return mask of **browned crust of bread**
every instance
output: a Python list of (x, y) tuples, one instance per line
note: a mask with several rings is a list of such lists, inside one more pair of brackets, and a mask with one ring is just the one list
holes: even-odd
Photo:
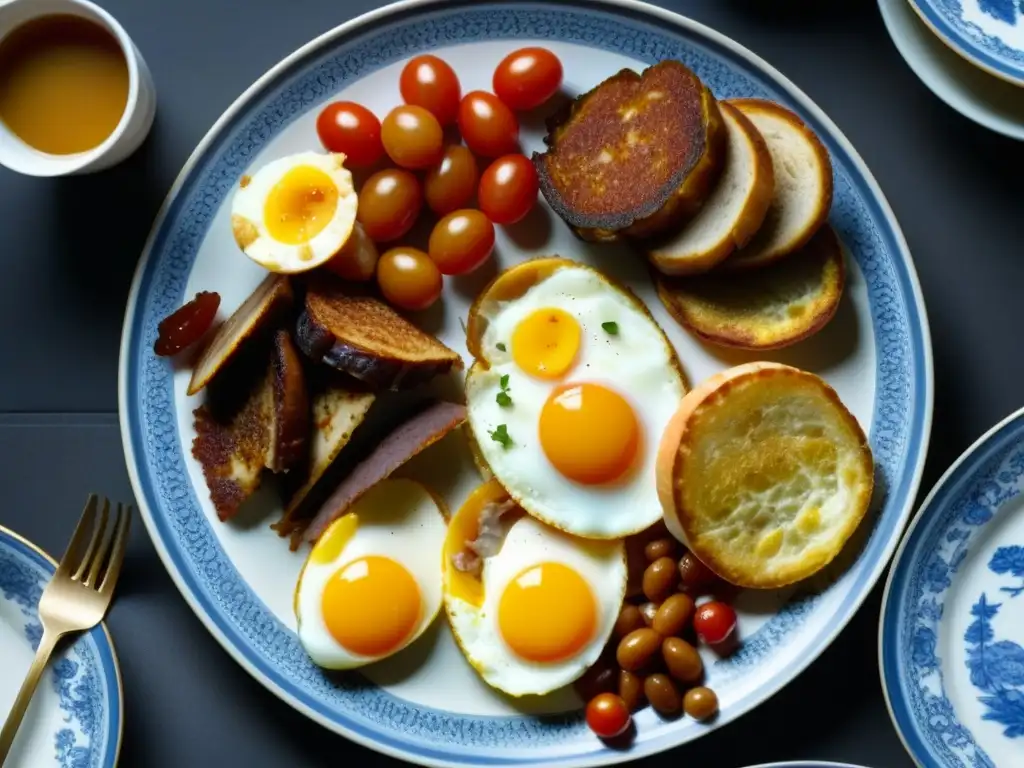
[[(764, 254), (758, 258), (749, 258), (744, 256), (742, 251), (734, 252), (731, 258), (721, 264), (722, 269), (737, 270), (758, 268), (783, 258), (803, 247), (827, 219), (831, 208), (834, 195), (832, 165), (829, 153), (819, 138), (795, 113), (772, 101), (754, 98), (735, 98), (726, 101), (746, 114), (758, 111), (773, 113), (787, 122), (804, 136), (812, 146), (818, 158), (818, 166), (821, 170), (819, 177), (823, 192), (819, 200), (816, 212), (800, 237), (793, 240), (787, 248)], [(750, 242), (756, 242), (753, 237)]]
[[(645, 69), (641, 74), (625, 68), (582, 95), (549, 121), (546, 152), (532, 154), (543, 196), (559, 216), (585, 241), (610, 241), (628, 237), (642, 238), (656, 235), (697, 211), (720, 173), (727, 138), (715, 98), (697, 76), (679, 61), (666, 60)], [(604, 151), (610, 159), (605, 163), (595, 164)], [(625, 147), (628, 159), (613, 157)]]
[(274, 335), (274, 353), (272, 362), (274, 402), (274, 439), (271, 444), (267, 467), (274, 472), (285, 471), (295, 466), (304, 456), (310, 432), (310, 405), (302, 361), (288, 331), (280, 330)]
[(742, 210), (728, 236), (706, 250), (683, 260), (673, 258), (670, 247), (671, 237), (648, 248), (648, 256), (658, 270), (671, 275), (690, 275), (709, 271), (751, 240), (760, 228), (771, 203), (774, 190), (774, 173), (771, 154), (763, 137), (753, 124), (739, 109), (727, 102), (719, 102), (720, 111), (734, 121), (744, 133), (747, 141), (753, 146), (755, 158), (755, 180)]
[(321, 362), (358, 379), (377, 390), (412, 388), (463, 364), (460, 356), (433, 336), (422, 331), (384, 302), (372, 296), (348, 294), (337, 282), (324, 279), (311, 284), (306, 294), (305, 307), (296, 326), (296, 339), (303, 352), (314, 361)]
[[(779, 262), (750, 273), (714, 273), (688, 278), (671, 278), (653, 273), (659, 299), (677, 321), (701, 339), (713, 344), (751, 350), (779, 349), (799, 342), (818, 332), (833, 318), (842, 298), (846, 273), (842, 248), (832, 227), (826, 223), (800, 251)], [(782, 323), (770, 317), (759, 318), (748, 313), (751, 306), (764, 292), (768, 301), (777, 288), (789, 282), (807, 278), (818, 279), (820, 290), (799, 316)], [(736, 308), (735, 314), (729, 315), (730, 305)]]
[[(697, 438), (690, 427), (703, 411), (715, 408), (739, 387), (755, 385), (760, 381), (779, 376), (791, 376), (815, 386), (834, 407), (849, 430), (856, 436), (862, 449), (859, 453), (863, 471), (868, 480), (867, 486), (855, 501), (855, 514), (851, 515), (840, 538), (844, 544), (860, 524), (869, 506), (874, 484), (873, 458), (867, 437), (857, 420), (828, 383), (814, 374), (775, 362), (753, 362), (730, 368), (711, 377), (687, 394), (663, 431), (656, 463), (656, 482), (659, 498), (668, 528), (681, 530), (685, 542), (696, 557), (727, 582), (747, 588), (780, 588), (805, 578), (808, 574), (780, 574), (777, 578), (752, 581), (734, 570), (688, 535), (694, 513), (687, 505), (684, 484), (678, 479), (684, 476), (685, 463), (692, 456)], [(820, 567), (824, 567), (843, 549), (840, 545)]]
[(269, 273), (252, 293), (218, 329), (208, 343), (194, 366), (187, 392), (191, 396), (202, 390), (227, 364), (247, 341), (259, 335), (268, 327), (279, 321), (291, 307), (294, 299), (293, 287), (287, 277)]

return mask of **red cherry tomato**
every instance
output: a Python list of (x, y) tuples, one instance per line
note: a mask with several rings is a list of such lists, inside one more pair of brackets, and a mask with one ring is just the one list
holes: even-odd
[(458, 113), (458, 127), (466, 144), (474, 153), (486, 157), (497, 157), (517, 151), (519, 127), (517, 119), (509, 107), (494, 95), (484, 91), (472, 91), (464, 96), (460, 103)]
[(531, 160), (520, 154), (510, 154), (495, 160), (481, 175), (478, 193), (479, 208), (495, 223), (504, 225), (514, 223), (524, 218), (536, 203), (539, 185), (537, 172)]
[(493, 224), (483, 212), (471, 209), (462, 209), (453, 212), (443, 217), (435, 226), (429, 238), (428, 253), (442, 274), (450, 275), (461, 275), (472, 271), (481, 265), (492, 253), (495, 243), (495, 233)]
[(170, 356), (175, 354), (198, 341), (213, 324), (220, 302), (219, 293), (201, 291), (192, 299), (163, 320), (158, 325), (158, 337), (154, 344), (154, 353), (159, 356)]
[(405, 103), (425, 108), (435, 116), (442, 126), (454, 123), (457, 116), (461, 92), (460, 83), (453, 69), (442, 59), (429, 54), (415, 57), (409, 61), (403, 69), (400, 78), (400, 92)]
[(611, 693), (602, 693), (591, 699), (586, 708), (586, 721), (591, 730), (599, 737), (609, 739), (620, 735), (626, 731), (630, 724), (631, 716), (624, 700), (618, 695)]
[(344, 153), (347, 158), (347, 164), (353, 167), (364, 167), (374, 164), (383, 155), (383, 147), (381, 139), (381, 124), (377, 117), (368, 109), (353, 102), (334, 102), (325, 107), (318, 116), (316, 126), (321, 143), (328, 151)]
[(718, 601), (711, 601), (697, 607), (693, 620), (694, 628), (700, 640), (708, 645), (716, 645), (726, 640), (735, 630), (737, 619), (734, 609), (728, 604)]
[(538, 47), (528, 47), (512, 52), (500, 62), (494, 73), (493, 80), (493, 90), (502, 101), (514, 110), (528, 110), (539, 106), (549, 99), (560, 87), (563, 76), (562, 64), (556, 55), (547, 49)]

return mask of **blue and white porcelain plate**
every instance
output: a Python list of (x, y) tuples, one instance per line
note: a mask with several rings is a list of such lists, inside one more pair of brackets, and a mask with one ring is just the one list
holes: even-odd
[[(266, 74), (232, 105), (204, 139), (173, 186), (141, 259), (127, 307), (120, 363), (120, 415), (127, 462), (140, 509), (158, 551), (189, 604), (227, 651), (266, 687), (320, 724), (374, 749), (415, 762), (445, 766), (495, 764), (593, 765), (620, 762), (689, 742), (761, 704), (818, 656), (850, 619), (884, 569), (910, 514), (928, 442), (932, 407), (932, 359), (927, 320), (911, 257), (891, 210), (862, 160), (828, 117), (778, 71), (731, 40), (681, 16), (633, 1), (467, 2), (414, 0), (371, 13), (313, 40)], [(221, 292), (221, 314), (232, 312), (261, 279), (262, 271), (239, 251), (231, 233), (229, 195), (246, 171), (284, 154), (318, 148), (315, 119), (322, 105), (339, 97), (361, 102), (382, 116), (400, 101), (397, 78), (407, 58), (429, 50), (451, 63), (465, 90), (490, 88), (493, 68), (511, 50), (530, 43), (550, 47), (563, 61), (566, 91), (580, 93), (624, 67), (638, 69), (665, 58), (678, 58), (694, 69), (718, 97), (757, 96), (776, 100), (796, 110), (821, 138), (833, 158), (835, 191), (831, 222), (848, 249), (848, 290), (834, 320), (812, 340), (767, 357), (817, 372), (833, 385), (869, 435), (877, 464), (878, 491), (873, 513), (832, 571), (798, 589), (743, 593), (737, 601), (744, 647), (728, 660), (706, 656), (709, 683), (718, 693), (722, 712), (715, 722), (663, 721), (648, 709), (637, 716), (637, 738), (629, 750), (610, 750), (588, 732), (571, 690), (538, 699), (511, 700), (486, 687), (461, 655), (443, 618), (404, 653), (352, 675), (326, 675), (308, 660), (295, 635), (292, 594), (302, 559), (268, 528), (276, 512), (269, 492), (232, 524), (218, 523), (199, 467), (190, 454), (193, 410), (200, 400), (186, 396), (188, 369), (176, 369), (151, 353), (159, 321), (201, 289)], [(494, 266), (506, 267), (529, 256), (555, 253), (597, 265), (635, 290), (675, 344), (691, 381), (697, 382), (751, 356), (706, 347), (687, 334), (658, 302), (644, 263), (624, 251), (580, 242), (541, 202), (526, 224), (499, 231)], [(468, 447), (455, 432), (405, 467), (457, 508), (479, 481)], [(442, 311), (428, 313), (429, 329), (468, 360), (462, 323), (471, 300), (490, 272), (446, 282)], [(542, 146), (541, 120), (524, 120), (521, 136), (526, 151)]]
[[(5, 768), (113, 768), (117, 764), (122, 732), (122, 690), (117, 658), (111, 639), (104, 625), (80, 636), (54, 656), (38, 687), (15, 740)], [(51, 558), (28, 541), (0, 526), (0, 673), (0, 724), (6, 718), (32, 661), (42, 633), (37, 612), (38, 600), (57, 567)]]
[(928, 768), (1016, 768), (1024, 763), (1024, 474), (1024, 413), (1024, 409), (1011, 415), (972, 445), (939, 481), (922, 506), (899, 549), (886, 587), (880, 630), (881, 674), (890, 712), (907, 749), (919, 764)]
[(909, 0), (911, 5), (935, 34), (955, 51), (971, 62), (992, 74), (1020, 85), (1024, 85), (1024, 3), (1019, 0)]

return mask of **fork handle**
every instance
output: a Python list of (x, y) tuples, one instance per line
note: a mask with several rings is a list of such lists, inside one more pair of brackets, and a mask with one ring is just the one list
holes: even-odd
[(11, 710), (0, 732), (0, 766), (2, 766), (8, 756), (15, 737), (50, 657), (62, 633), (53, 632), (44, 628), (35, 656)]

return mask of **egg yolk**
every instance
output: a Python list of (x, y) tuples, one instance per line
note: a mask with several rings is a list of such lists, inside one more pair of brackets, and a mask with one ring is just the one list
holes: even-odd
[(266, 199), (264, 210), (264, 218), (268, 233), (274, 239), (284, 244), (295, 245), (307, 243), (323, 230), (335, 214), (339, 197), (337, 188), (328, 174), (317, 168), (306, 165), (293, 168), (285, 173), (271, 189)]
[(539, 440), (546, 457), (563, 476), (582, 484), (598, 484), (615, 480), (630, 468), (638, 451), (641, 432), (633, 408), (621, 395), (601, 385), (593, 383), (573, 383), (559, 386), (550, 395), (541, 410), (539, 421)]
[(498, 622), (501, 635), (511, 650), (519, 657), (534, 662), (557, 662), (574, 656), (594, 637), (597, 623), (596, 601), (588, 582), (573, 569), (561, 563), (545, 562), (530, 567), (519, 573), (505, 588), (498, 605)]
[(580, 346), (581, 330), (579, 323), (570, 313), (557, 308), (545, 308), (533, 312), (518, 323), (512, 334), (512, 356), (519, 368), (529, 374), (546, 379), (558, 378), (567, 372), (573, 364)]
[(349, 652), (364, 656), (380, 656), (399, 649), (408, 639), (416, 627), (421, 617), (421, 597), (416, 581), (405, 567), (392, 559), (381, 556), (368, 556), (349, 562), (327, 581), (322, 595), (321, 608), (326, 627), (334, 639)]

